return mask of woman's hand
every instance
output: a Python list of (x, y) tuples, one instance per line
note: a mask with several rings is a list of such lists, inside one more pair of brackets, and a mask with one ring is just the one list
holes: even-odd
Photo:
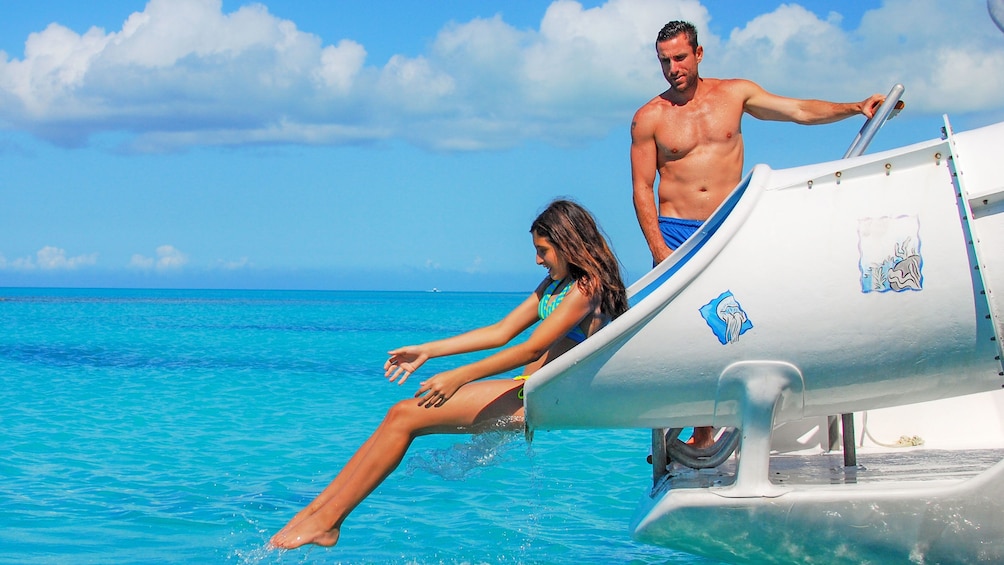
[(390, 357), (384, 366), (385, 370), (385, 375), (390, 382), (396, 382), (400, 385), (404, 383), (412, 373), (416, 371), (429, 359), (429, 355), (423, 350), (422, 346), (406, 346), (389, 352)]
[(463, 377), (452, 371), (448, 371), (436, 375), (422, 383), (415, 395), (416, 398), (420, 398), (419, 405), (427, 408), (440, 407), (454, 395), (459, 388), (468, 382)]

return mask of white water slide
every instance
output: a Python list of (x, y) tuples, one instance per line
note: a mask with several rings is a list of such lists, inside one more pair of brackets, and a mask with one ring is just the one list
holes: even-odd
[[(631, 532), (640, 540), (728, 561), (832, 563), (895, 560), (921, 562), (1004, 562), (1004, 440), (1001, 391), (1004, 381), (1000, 356), (1004, 320), (1004, 123), (955, 134), (946, 119), (942, 137), (899, 149), (784, 170), (757, 165), (701, 229), (664, 262), (629, 288), (631, 309), (601, 331), (533, 375), (525, 389), (528, 431), (563, 429), (653, 428), (654, 481), (652, 491), (644, 493)], [(852, 414), (871, 428), (942, 421), (963, 423), (963, 433), (947, 438), (927, 437), (926, 445), (896, 450), (862, 445), (855, 455)], [(718, 459), (704, 469), (688, 469), (672, 454), (665, 461), (662, 430), (708, 425), (729, 430), (718, 442)], [(815, 429), (817, 439), (839, 415), (844, 415), (844, 463), (830, 457), (834, 441), (819, 440), (813, 453), (802, 431)]]

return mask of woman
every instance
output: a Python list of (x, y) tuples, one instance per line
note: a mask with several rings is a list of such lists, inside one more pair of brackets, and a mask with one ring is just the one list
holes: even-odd
[[(548, 275), (528, 298), (497, 323), (453, 337), (391, 350), (384, 370), (388, 381), (402, 383), (431, 358), (502, 347), (534, 323), (541, 322), (525, 342), (503, 349), (481, 360), (434, 375), (420, 384), (414, 399), (401, 401), (390, 409), (382, 423), (323, 492), (269, 540), (274, 547), (290, 549), (309, 543), (330, 547), (338, 541), (341, 524), (351, 511), (399, 465), (412, 441), (419, 436), (436, 433), (475, 433), (490, 429), (521, 428), (524, 420), (523, 380), (546, 363), (575, 346), (627, 309), (627, 298), (617, 262), (590, 213), (576, 203), (558, 199), (536, 218), (530, 229), (538, 263), (547, 269)], [(515, 379), (479, 380), (526, 365), (522, 376)]]

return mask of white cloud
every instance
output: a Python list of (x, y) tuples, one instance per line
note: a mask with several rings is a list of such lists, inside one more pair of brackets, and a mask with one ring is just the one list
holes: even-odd
[(745, 27), (732, 30), (729, 38), (720, 45), (721, 53), (707, 53), (702, 68), (705, 75), (741, 76), (757, 81), (770, 90), (790, 96), (815, 97), (844, 101), (861, 99), (873, 92), (885, 92), (896, 82), (906, 86), (905, 100), (911, 114), (924, 113), (939, 115), (948, 112), (1000, 111), (1004, 104), (999, 92), (1004, 88), (1004, 42), (988, 15), (984, 2), (962, 2), (947, 4), (933, 0), (886, 0), (880, 8), (865, 12), (859, 28), (847, 31), (841, 27), (842, 18), (834, 11), (824, 21), (796, 4), (782, 5), (772, 12), (753, 19)]
[(331, 88), (341, 93), (347, 92), (351, 86), (354, 78), (361, 68), (366, 56), (366, 51), (362, 46), (352, 41), (344, 39), (339, 42), (338, 47), (332, 46), (324, 47), (321, 53), (320, 64), (315, 71), (315, 77), (323, 86)]
[(444, 25), (425, 54), (392, 56), (383, 67), (366, 66), (366, 47), (349, 38), (320, 38), (254, 4), (223, 14), (221, 0), (151, 0), (142, 12), (131, 14), (116, 32), (94, 28), (81, 35), (55, 23), (27, 38), (22, 59), (0, 55), (0, 127), (22, 129), (59, 145), (84, 145), (92, 134), (109, 131), (127, 133), (132, 151), (165, 151), (197, 145), (286, 144), (348, 144), (400, 137), (417, 145), (444, 150), (469, 150), (511, 146), (532, 138), (565, 145), (624, 126), (625, 117), (665, 86), (654, 55), (653, 39), (665, 20), (688, 19), (697, 25), (707, 52), (702, 68), (704, 76), (747, 77), (782, 95), (857, 100), (902, 81), (912, 112), (1001, 111), (1004, 86), (1004, 45), (982, 2), (945, 3), (932, 0), (890, 0), (864, 15), (857, 29), (846, 29), (838, 7), (823, 19), (794, 3), (783, 4), (720, 37), (710, 33), (711, 12), (697, 0), (612, 0), (589, 10), (572, 0), (555, 0), (546, 10), (537, 29), (516, 29), (500, 16)]
[(137, 253), (133, 255), (128, 266), (133, 269), (162, 271), (175, 270), (179, 269), (188, 263), (188, 256), (171, 245), (163, 245), (156, 248), (156, 258), (147, 257)]
[(50, 246), (46, 246), (36, 252), (35, 258), (29, 257), (18, 258), (10, 261), (0, 254), (0, 269), (9, 269), (25, 271), (40, 270), (48, 271), (65, 270), (74, 270), (84, 266), (96, 265), (98, 253), (86, 254), (68, 258), (65, 249)]
[(65, 269), (72, 270), (85, 265), (92, 265), (96, 263), (97, 259), (97, 253), (67, 258), (65, 250), (51, 246), (47, 246), (39, 250), (36, 255), (39, 267), (44, 270), (61, 270)]
[(134, 254), (131, 258), (130, 262), (128, 266), (131, 268), (142, 270), (148, 270), (153, 268), (155, 263), (154, 259), (138, 254)]

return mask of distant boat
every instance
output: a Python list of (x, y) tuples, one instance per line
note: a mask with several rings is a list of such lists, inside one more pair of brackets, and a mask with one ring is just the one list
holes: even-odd
[(438, 288), (434, 287), (428, 292), (437, 293), (441, 292)]

